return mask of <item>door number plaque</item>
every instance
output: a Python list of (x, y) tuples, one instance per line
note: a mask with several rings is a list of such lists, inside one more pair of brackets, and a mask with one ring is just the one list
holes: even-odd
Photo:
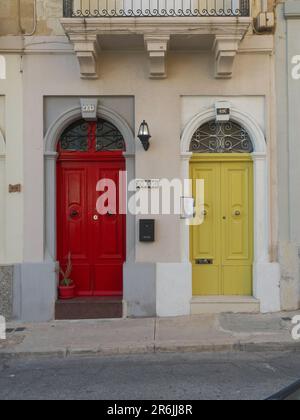
[(21, 191), (21, 184), (16, 184), (14, 185), (10, 184), (8, 189), (9, 191), (9, 193), (20, 193)]

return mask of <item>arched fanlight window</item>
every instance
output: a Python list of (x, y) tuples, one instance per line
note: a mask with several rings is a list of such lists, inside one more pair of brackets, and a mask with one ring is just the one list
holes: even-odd
[(192, 138), (189, 151), (199, 153), (252, 153), (254, 150), (252, 142), (249, 135), (245, 129), (238, 124), (232, 121), (226, 122), (220, 122), (212, 121), (203, 125), (197, 129)]
[(62, 134), (59, 146), (62, 151), (71, 152), (85, 152), (89, 151), (93, 152), (110, 151), (125, 151), (126, 149), (125, 141), (119, 130), (111, 123), (102, 119), (98, 119), (97, 122), (89, 122), (82, 120), (77, 121), (70, 125)]
[(126, 147), (124, 139), (122, 135), (118, 129), (114, 125), (107, 121), (102, 119), (99, 119), (96, 126), (96, 151), (111, 151), (118, 150), (125, 151)]

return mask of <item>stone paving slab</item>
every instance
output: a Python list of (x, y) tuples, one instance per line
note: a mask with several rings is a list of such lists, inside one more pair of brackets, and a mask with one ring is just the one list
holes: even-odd
[(22, 324), (10, 323), (7, 328), (15, 329), (20, 326), (26, 330), (15, 331), (8, 335), (6, 341), (0, 340), (0, 357), (33, 357), (50, 355), (64, 357), (75, 355), (104, 355), (165, 352), (181, 352), (252, 351), (282, 351), (286, 350), (300, 351), (300, 341), (293, 340), (291, 334), (292, 325), (291, 321), (293, 314), (284, 314), (270, 315), (236, 315), (232, 314), (214, 315), (201, 315), (185, 317), (154, 319), (129, 319), (86, 321), (59, 321), (41, 324)]
[(290, 332), (292, 328), (292, 319), (295, 315), (299, 315), (299, 312), (285, 312), (287, 313), (265, 314), (221, 314), (219, 318), (219, 322), (222, 329), (236, 333), (250, 334), (257, 333), (272, 334), (275, 332), (279, 332), (286, 331)]

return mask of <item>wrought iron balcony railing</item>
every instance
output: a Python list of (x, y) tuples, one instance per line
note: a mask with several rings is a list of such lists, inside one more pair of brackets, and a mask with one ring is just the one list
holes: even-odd
[(87, 18), (94, 17), (189, 17), (248, 17), (250, 14), (250, 0), (63, 0), (64, 6), (64, 17), (82, 17)]

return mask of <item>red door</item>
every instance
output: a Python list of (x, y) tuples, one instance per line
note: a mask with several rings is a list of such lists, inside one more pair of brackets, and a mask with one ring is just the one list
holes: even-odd
[[(122, 153), (119, 149), (106, 151), (97, 146), (97, 123), (84, 124), (88, 129), (86, 141), (80, 143), (80, 149), (75, 150), (74, 141), (71, 146), (73, 150), (66, 149), (66, 141), (63, 149), (59, 145), (59, 157), (57, 167), (57, 228), (58, 260), (63, 267), (66, 265), (68, 254), (71, 253), (73, 270), (71, 276), (75, 283), (78, 296), (115, 296), (122, 295), (123, 289), (123, 265), (126, 258), (125, 252), (126, 246), (126, 215), (120, 214), (119, 189), (120, 172), (125, 170), (125, 160)], [(109, 212), (102, 215), (97, 210), (97, 201), (103, 192), (97, 192), (97, 183), (104, 179), (113, 180), (116, 190), (116, 207), (117, 213)], [(118, 137), (120, 148), (122, 143)]]

